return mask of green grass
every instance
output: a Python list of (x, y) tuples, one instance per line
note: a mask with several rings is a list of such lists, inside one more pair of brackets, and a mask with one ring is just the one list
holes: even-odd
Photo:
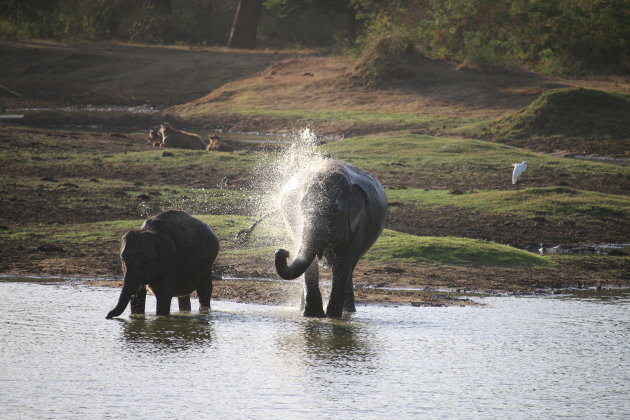
[(38, 200), (45, 200), (48, 207), (54, 206), (58, 211), (79, 209), (86, 214), (119, 211), (123, 211), (141, 216), (148, 216), (169, 208), (175, 208), (190, 212), (213, 214), (231, 212), (241, 210), (257, 197), (254, 193), (245, 191), (213, 188), (189, 188), (172, 185), (137, 185), (131, 182), (98, 178), (55, 178), (57, 182), (44, 181), (39, 178), (20, 176), (5, 177), (1, 176), (0, 185), (12, 185), (0, 195), (0, 206), (9, 206), (21, 199), (29, 196), (31, 201)]
[(558, 135), (574, 137), (598, 137), (627, 138), (630, 134), (630, 95), (578, 88), (563, 88), (546, 90), (528, 106), (511, 114), (492, 121), (475, 123), (462, 127), (456, 131), (475, 133), (477, 135), (485, 135), (511, 137), (524, 137), (536, 135)]
[(93, 152), (87, 153), (79, 151), (50, 150), (44, 153), (34, 150), (20, 149), (11, 155), (11, 159), (21, 164), (26, 171), (36, 168), (40, 170), (87, 169), (92, 168), (112, 170), (120, 170), (132, 165), (136, 168), (148, 171), (170, 170), (182, 168), (198, 171), (200, 176), (212, 170), (219, 171), (225, 175), (232, 175), (241, 169), (250, 167), (256, 159), (251, 155), (237, 152), (213, 152), (182, 150), (170, 151), (172, 156), (163, 156), (164, 150), (158, 149), (147, 151), (115, 153), (107, 152)]
[[(515, 266), (519, 267), (536, 266), (546, 266), (552, 264), (550, 259), (513, 248), (485, 241), (464, 238), (448, 237), (422, 237), (389, 230), (385, 230), (383, 234), (364, 258), (368, 261), (410, 263), (427, 263), (445, 265), (468, 265), (498, 267)], [(19, 231), (10, 231), (3, 234), (5, 240), (19, 242), (24, 245), (33, 247), (43, 244), (54, 244), (70, 250), (77, 243), (99, 245), (106, 249), (117, 250), (117, 244), (124, 233), (130, 230), (137, 229), (142, 225), (144, 219), (129, 219), (90, 223), (70, 224), (48, 224), (34, 223), (21, 226)], [(222, 255), (229, 257), (245, 258), (253, 256), (269, 256), (271, 262), (274, 251), (280, 246), (290, 248), (290, 243), (287, 239), (281, 222), (271, 219), (260, 224), (254, 232), (252, 240), (244, 245), (237, 245), (235, 239), (238, 232), (250, 226), (254, 218), (235, 215), (197, 215), (198, 218), (211, 225), (219, 237)]]
[(361, 123), (378, 123), (392, 125), (424, 125), (429, 124), (442, 126), (446, 124), (453, 125), (471, 124), (476, 121), (471, 119), (448, 117), (432, 114), (410, 114), (402, 113), (347, 110), (335, 110), (331, 111), (323, 110), (296, 109), (286, 110), (255, 108), (246, 109), (240, 108), (216, 111), (213, 107), (213, 103), (196, 105), (191, 108), (184, 106), (177, 106), (173, 108), (174, 113), (183, 118), (192, 118), (212, 114), (230, 114), (248, 116), (260, 116), (276, 118), (315, 121), (329, 121), (334, 122), (341, 121)]
[(414, 204), (425, 207), (436, 208), (447, 206), (453, 206), (473, 209), (480, 212), (503, 214), (509, 214), (524, 217), (532, 217), (543, 214), (550, 219), (581, 221), (595, 223), (614, 221), (625, 222), (630, 219), (630, 197), (587, 191), (576, 190), (564, 187), (546, 187), (542, 188), (531, 188), (515, 191), (475, 191), (459, 195), (451, 194), (443, 190), (399, 189), (391, 189), (387, 190), (388, 201), (409, 204)]
[(369, 261), (393, 261), (409, 263), (427, 263), (443, 265), (463, 265), (501, 267), (516, 266), (520, 267), (537, 266), (546, 266), (553, 263), (550, 259), (514, 248), (486, 241), (465, 238), (451, 237), (425, 237), (408, 234), (386, 229), (383, 234), (364, 258)]
[(503, 180), (509, 184), (511, 177), (512, 163), (526, 160), (532, 171), (547, 169), (566, 174), (568, 180), (591, 176), (614, 179), (619, 176), (630, 176), (630, 168), (602, 163), (564, 159), (488, 141), (469, 139), (431, 136), (407, 133), (403, 134), (354, 137), (324, 145), (322, 149), (333, 156), (369, 171), (376, 171), (393, 180), (403, 175), (429, 177), (436, 180), (457, 181), (464, 183), (467, 179), (474, 180), (496, 182)]

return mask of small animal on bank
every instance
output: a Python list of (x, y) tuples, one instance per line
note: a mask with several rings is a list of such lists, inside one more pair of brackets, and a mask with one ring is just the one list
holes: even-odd
[(161, 147), (177, 148), (197, 150), (206, 150), (207, 144), (196, 134), (177, 129), (166, 123), (161, 123), (158, 133), (161, 138)]
[(160, 134), (158, 130), (153, 128), (151, 128), (149, 132), (149, 134), (147, 138), (148, 143), (154, 146), (159, 147), (162, 143), (162, 139)]
[(107, 314), (108, 319), (121, 315), (131, 301), (131, 314), (143, 314), (145, 310), (146, 292), (147, 286), (151, 289), (157, 300), (156, 315), (169, 315), (172, 297), (178, 297), (180, 311), (191, 311), (190, 293), (197, 291), (200, 311), (205, 312), (209, 311), (212, 291), (212, 266), (219, 252), (219, 245), (217, 237), (210, 226), (182, 211), (168, 210), (146, 220), (140, 229), (127, 232), (122, 238), (120, 255), (124, 276), (124, 282), (116, 307)]
[(513, 163), (512, 165), (514, 169), (513, 168), (512, 179), (512, 184), (516, 185), (518, 183), (519, 179), (524, 172), (525, 172), (528, 167), (526, 161), (524, 161), (520, 163)]

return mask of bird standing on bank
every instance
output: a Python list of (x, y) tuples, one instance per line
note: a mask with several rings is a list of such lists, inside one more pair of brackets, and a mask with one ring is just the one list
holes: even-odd
[(512, 175), (512, 184), (517, 184), (520, 177), (526, 170), (528, 166), (527, 165), (526, 161), (524, 161), (520, 163), (513, 163), (512, 166), (514, 167)]

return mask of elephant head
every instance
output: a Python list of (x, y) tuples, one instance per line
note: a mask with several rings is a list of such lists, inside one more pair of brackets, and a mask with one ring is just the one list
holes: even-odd
[(118, 302), (115, 308), (109, 312), (106, 318), (108, 319), (121, 315), (129, 303), (133, 295), (143, 287), (157, 277), (159, 272), (158, 243), (159, 240), (154, 233), (147, 231), (130, 231), (125, 234), (122, 239), (120, 256), (124, 274), (124, 282)]
[(275, 255), (275, 267), (279, 276), (287, 280), (295, 279), (304, 273), (311, 264), (316, 256), (321, 259), (327, 249), (337, 247), (347, 242), (363, 219), (365, 221), (366, 201), (365, 194), (360, 187), (351, 183), (349, 177), (341, 171), (332, 169), (320, 171), (311, 176), (304, 184), (296, 183), (297, 195), (288, 194), (289, 199), (296, 197), (295, 210), (301, 217), (301, 228), (298, 234), (300, 246), (296, 256), (290, 265), (286, 263), (290, 252), (280, 248)]

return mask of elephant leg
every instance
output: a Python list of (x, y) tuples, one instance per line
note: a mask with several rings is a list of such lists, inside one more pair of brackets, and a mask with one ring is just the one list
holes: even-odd
[(304, 275), (305, 279), (304, 298), (304, 306), (303, 315), (307, 317), (324, 317), (325, 315), (323, 308), (322, 298), (319, 286), (319, 269), (317, 261), (313, 261), (307, 269)]
[(180, 312), (190, 312), (191, 310), (191, 302), (189, 294), (188, 296), (184, 296), (178, 297), (178, 304)]
[(338, 262), (336, 261), (332, 268), (333, 273), (332, 288), (330, 297), (326, 313), (327, 317), (334, 318), (339, 318), (342, 316), (344, 305), (346, 299), (348, 287), (348, 279), (352, 272), (352, 265), (349, 264), (343, 261)]
[(144, 314), (145, 312), (146, 292), (146, 286), (141, 286), (136, 293), (132, 295), (130, 304), (131, 308), (131, 314)]
[(352, 277), (353, 270), (351, 270), (349, 274), (346, 286), (346, 290), (344, 302), (344, 310), (347, 312), (356, 312), (354, 292)]
[(163, 316), (167, 316), (170, 315), (170, 311), (171, 301), (172, 297), (170, 295), (164, 296), (160, 296), (156, 295), (157, 304), (156, 305), (156, 311), (157, 315)]
[(197, 293), (199, 300), (199, 312), (210, 312), (210, 302), (213, 289), (212, 278), (211, 272), (209, 272), (207, 278), (201, 281), (197, 288)]

